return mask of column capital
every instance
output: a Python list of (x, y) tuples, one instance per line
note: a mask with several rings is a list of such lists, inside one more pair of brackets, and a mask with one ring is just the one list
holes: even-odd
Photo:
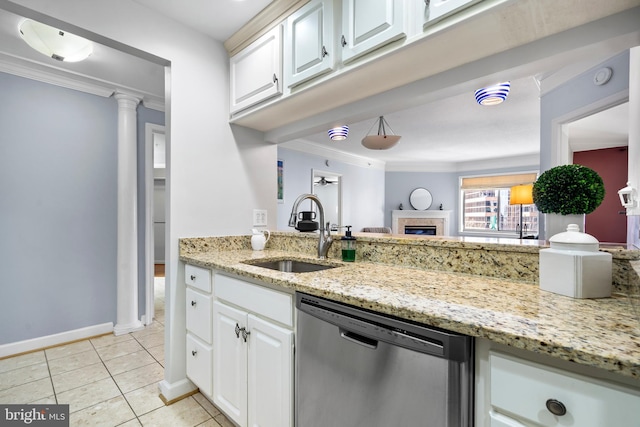
[(143, 97), (137, 94), (120, 91), (116, 91), (113, 95), (116, 100), (120, 103), (125, 103), (129, 102), (134, 104), (132, 105), (136, 106), (141, 102), (142, 98)]

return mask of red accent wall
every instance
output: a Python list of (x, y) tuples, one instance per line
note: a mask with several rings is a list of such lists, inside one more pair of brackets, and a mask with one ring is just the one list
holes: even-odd
[(620, 203), (617, 191), (626, 186), (628, 171), (628, 152), (627, 147), (612, 148), (577, 152), (573, 153), (573, 163), (586, 166), (594, 170), (602, 177), (605, 187), (605, 197), (603, 202), (593, 213), (586, 215), (585, 232), (594, 236), (601, 242), (614, 243), (626, 243), (627, 221), (624, 209)]

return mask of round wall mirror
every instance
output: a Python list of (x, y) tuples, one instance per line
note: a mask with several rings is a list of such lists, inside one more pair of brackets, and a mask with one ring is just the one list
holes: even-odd
[(413, 208), (417, 210), (426, 210), (431, 206), (432, 202), (432, 195), (427, 189), (423, 188), (418, 188), (413, 190), (410, 196), (410, 203)]

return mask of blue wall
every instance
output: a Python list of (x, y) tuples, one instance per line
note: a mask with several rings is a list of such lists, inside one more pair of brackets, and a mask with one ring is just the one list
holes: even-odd
[(284, 160), (284, 203), (278, 205), (277, 229), (284, 231), (295, 231), (287, 225), (294, 200), (302, 193), (309, 193), (311, 189), (311, 169), (327, 171), (342, 175), (342, 225), (353, 225), (352, 231), (359, 231), (364, 227), (382, 226), (384, 222), (385, 190), (385, 174), (383, 170), (370, 167), (362, 167), (335, 160), (329, 160), (329, 166), (325, 164), (326, 158), (294, 150), (278, 147), (278, 159)]
[[(429, 210), (437, 210), (442, 203), (443, 209), (452, 211), (452, 218), (451, 231), (453, 235), (460, 235), (460, 210), (459, 185), (461, 177), (538, 171), (539, 165), (529, 165), (531, 166), (482, 169), (459, 172), (386, 172), (385, 218), (385, 225), (391, 227), (391, 211), (397, 209), (401, 202), (404, 209), (413, 210), (409, 201), (410, 194), (415, 188), (422, 187), (430, 191), (434, 200)], [(480, 234), (474, 233), (475, 237)]]
[[(0, 88), (4, 98), (0, 106), (0, 273), (0, 345), (116, 321), (117, 153), (117, 102), (112, 98), (104, 98), (7, 74), (0, 73)], [(139, 106), (140, 121), (163, 122), (164, 115)]]

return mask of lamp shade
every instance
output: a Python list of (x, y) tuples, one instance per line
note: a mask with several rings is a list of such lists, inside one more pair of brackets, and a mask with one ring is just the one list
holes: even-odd
[(533, 204), (533, 198), (532, 194), (533, 184), (527, 184), (525, 185), (518, 185), (511, 187), (510, 192), (510, 205), (521, 204)]
[(383, 150), (388, 149), (396, 145), (399, 140), (401, 136), (392, 134), (390, 135), (386, 133), (386, 126), (393, 132), (383, 116), (380, 116), (378, 120), (378, 131), (377, 135), (368, 135), (363, 138), (361, 142), (363, 146), (369, 149), (378, 150)]
[(344, 140), (348, 137), (349, 127), (345, 125), (342, 126), (336, 127), (329, 130), (328, 129), (328, 134), (331, 140)]
[(20, 34), (23, 40), (33, 49), (47, 56), (60, 61), (71, 62), (77, 62), (85, 59), (93, 53), (93, 44), (88, 40), (83, 38), (35, 21), (27, 19), (20, 26)]
[(504, 82), (495, 85), (479, 89), (475, 91), (475, 97), (478, 104), (486, 106), (496, 105), (501, 103), (505, 101), (510, 91), (510, 82)]

